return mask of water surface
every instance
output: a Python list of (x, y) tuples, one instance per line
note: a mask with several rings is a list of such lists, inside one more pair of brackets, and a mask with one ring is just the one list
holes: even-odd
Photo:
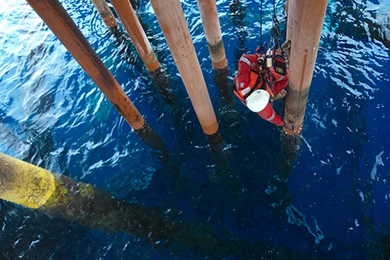
[[(389, 85), (389, 1), (329, 1), (306, 112), (300, 150), (293, 165), (286, 165), (287, 154), (282, 152), (280, 129), (262, 120), (245, 108), (235, 98), (233, 107), (226, 105), (216, 85), (196, 1), (181, 1), (214, 108), (226, 143), (224, 160), (222, 165), (210, 151), (149, 1), (140, 1), (137, 11), (159, 60), (170, 76), (170, 86), (177, 99), (174, 107), (167, 104), (152, 83), (144, 66), (129, 42), (118, 46), (89, 1), (61, 1), (64, 6), (98, 54), (150, 125), (161, 136), (169, 151), (169, 163), (162, 159), (160, 153), (142, 142), (27, 3), (6, 0), (0, 4), (0, 68), (0, 139), (0, 151), (78, 181), (90, 183), (121, 199), (144, 206), (156, 206), (171, 216), (215, 232), (220, 240), (239, 241), (243, 244), (222, 256), (215, 256), (213, 252), (196, 251), (181, 247), (177, 249), (153, 246), (147, 238), (122, 233), (108, 234), (3, 201), (0, 202), (1, 256), (5, 259), (190, 259), (267, 259), (273, 249), (311, 259), (385, 259), (385, 249), (389, 244), (389, 145), (388, 107)], [(260, 43), (260, 28), (259, 1), (217, 1), (225, 48), (232, 79), (237, 69), (237, 61), (244, 52), (253, 52)], [(263, 1), (263, 41), (269, 41), (273, 5), (271, 1)], [(251, 256), (244, 256), (245, 247), (251, 251), (255, 245), (262, 245), (269, 255), (258, 255), (255, 250)], [(277, 0), (277, 12), (284, 31), (283, 2)], [(276, 104), (277, 112), (282, 112), (282, 101)], [(286, 254), (272, 255), (277, 259), (286, 259)]]

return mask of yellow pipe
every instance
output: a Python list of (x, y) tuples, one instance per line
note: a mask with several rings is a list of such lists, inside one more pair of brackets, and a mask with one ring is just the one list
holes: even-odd
[(4, 154), (0, 153), (0, 198), (29, 208), (38, 208), (45, 204), (55, 190), (55, 183), (53, 174), (46, 170), (41, 168), (24, 162)]
[[(26, 207), (33, 208), (52, 216), (57, 216), (70, 221), (75, 221), (86, 227), (111, 233), (122, 232), (143, 237), (155, 247), (165, 246), (171, 254), (175, 252), (181, 254), (179, 245), (184, 245), (183, 250), (192, 250), (196, 253), (209, 254), (212, 258), (221, 259), (227, 255), (235, 255), (241, 259), (256, 255), (265, 256), (270, 249), (264, 242), (258, 241), (254, 243), (243, 239), (222, 239), (207, 225), (201, 226), (178, 219), (171, 220), (166, 216), (166, 212), (156, 206), (146, 207), (116, 199), (111, 195), (101, 190), (93, 188), (91, 184), (81, 183), (63, 175), (56, 176), (44, 169), (0, 153), (0, 198)], [(292, 255), (285, 248), (273, 247), (271, 252), (278, 252)], [(168, 241), (173, 243), (161, 243), (161, 241)]]
[(218, 130), (218, 125), (214, 111), (206, 85), (193, 44), (183, 12), (180, 2), (180, 0), (151, 0), (151, 3), (170, 49), (185, 86), (188, 93), (196, 114), (199, 120), (205, 134), (210, 136), (216, 134)]
[(198, 6), (200, 11), (202, 23), (204, 28), (205, 33), (212, 62), (214, 68), (219, 69), (223, 69), (227, 67), (227, 63), (223, 41), (221, 32), (220, 25), (217, 8), (215, 0), (198, 0)]

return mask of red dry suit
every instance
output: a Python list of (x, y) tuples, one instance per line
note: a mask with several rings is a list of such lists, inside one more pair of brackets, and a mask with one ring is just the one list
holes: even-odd
[[(260, 57), (259, 54), (243, 54), (240, 59), (238, 65), (238, 71), (237, 75), (234, 79), (234, 94), (240, 99), (245, 106), (246, 104), (245, 99), (254, 91), (261, 88), (265, 90), (270, 94), (271, 100), (263, 110), (257, 113), (260, 117), (278, 126), (284, 126), (285, 124), (283, 120), (274, 110), (271, 104), (273, 97), (280, 93), (283, 89), (287, 88), (289, 71), (287, 69), (286, 75), (281, 75), (275, 72), (273, 67), (263, 71), (260, 73), (257, 63), (258, 58)], [(264, 80), (265, 76), (269, 80)]]

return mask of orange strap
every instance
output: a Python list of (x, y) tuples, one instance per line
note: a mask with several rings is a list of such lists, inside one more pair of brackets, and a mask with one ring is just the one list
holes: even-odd
[[(233, 91), (236, 96), (245, 104), (246, 97), (248, 96), (254, 91), (258, 89), (264, 89), (263, 84), (263, 78), (262, 78), (255, 72), (251, 71), (250, 74), (249, 82), (248, 86), (252, 89), (251, 90), (248, 95), (245, 96), (245, 97), (240, 94), (237, 90), (235, 86), (233, 90)], [(265, 84), (265, 89), (269, 94), (272, 99), (274, 96), (272, 91), (267, 81)]]
[(251, 89), (255, 88), (259, 88), (256, 85), (260, 83), (259, 81), (258, 83), (259, 76), (258, 74), (252, 71), (250, 73), (249, 87), (250, 85)]
[[(263, 79), (260, 78), (260, 80), (258, 83), (258, 79), (260, 76), (256, 73), (252, 71), (250, 73), (250, 80), (249, 85), (251, 88), (255, 90), (263, 88)], [(274, 96), (274, 95), (267, 81), (265, 84), (265, 89), (269, 94), (272, 99)], [(257, 86), (256, 84), (257, 82)]]

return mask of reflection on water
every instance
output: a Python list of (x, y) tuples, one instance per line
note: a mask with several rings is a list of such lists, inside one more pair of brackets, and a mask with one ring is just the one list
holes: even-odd
[[(272, 257), (282, 259), (285, 254), (314, 258), (384, 259), (389, 256), (388, 202), (390, 198), (388, 174), (389, 156), (386, 149), (390, 144), (386, 119), (390, 115), (387, 107), (389, 52), (388, 1), (329, 1), (319, 52), (307, 108), (302, 136), (292, 140), (287, 149), (279, 129), (264, 122), (233, 99), (229, 87), (240, 55), (259, 46), (259, 3), (255, 1), (217, 1), (226, 52), (230, 71), (221, 79), (211, 70), (209, 56), (196, 5), (190, 1), (182, 1), (212, 101), (219, 120), (224, 145), (214, 153), (210, 152), (149, 2), (141, 1), (135, 6), (154, 49), (168, 75), (172, 91), (176, 96), (174, 104), (166, 104), (154, 86), (129, 40), (118, 43), (101, 22), (91, 3), (85, 0), (77, 3), (64, 0), (64, 5), (102, 59), (151, 126), (163, 140), (167, 150), (166, 156), (144, 144), (130, 128), (27, 4), (7, 1), (1, 3), (0, 72), (1, 95), (0, 108), (0, 151), (103, 189), (116, 197), (141, 206), (158, 206), (172, 220), (188, 223), (186, 236), (177, 235), (175, 239), (183, 241), (187, 248), (176, 248), (169, 240), (154, 241), (122, 233), (110, 234), (86, 228), (76, 223), (54, 218), (1, 201), (0, 206), (1, 249), (0, 258), (9, 259), (26, 258), (47, 259), (51, 258), (94, 259), (200, 259), (195, 253), (228, 259), (253, 259)], [(264, 30), (270, 27), (271, 2), (264, 2)], [(282, 112), (283, 102), (274, 104)], [(284, 4), (277, 2), (278, 10)]]
[(235, 55), (234, 64), (237, 64), (242, 54), (247, 52), (248, 49), (245, 45), (245, 39), (247, 38), (248, 34), (248, 33), (245, 21), (246, 10), (247, 8), (243, 2), (239, 0), (232, 0), (229, 4), (229, 8), (231, 12), (231, 16), (234, 26), (235, 30), (235, 34), (234, 34), (237, 39), (238, 46), (234, 48), (236, 48)]

